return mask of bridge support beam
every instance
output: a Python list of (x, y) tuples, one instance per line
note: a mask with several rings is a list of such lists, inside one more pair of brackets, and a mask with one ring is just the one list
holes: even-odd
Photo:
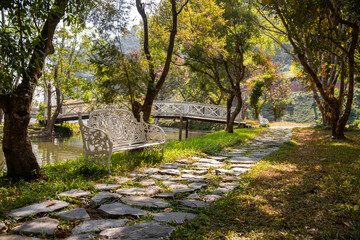
[(188, 139), (189, 129), (189, 119), (186, 119), (186, 130), (185, 139)]
[(180, 117), (179, 132), (179, 141), (183, 140), (182, 139), (182, 130), (183, 118), (181, 115)]

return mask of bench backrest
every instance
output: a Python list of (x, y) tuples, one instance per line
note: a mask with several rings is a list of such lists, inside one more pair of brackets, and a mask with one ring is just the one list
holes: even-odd
[(90, 127), (97, 128), (105, 131), (111, 138), (113, 143), (117, 145), (127, 145), (145, 142), (146, 140), (146, 123), (137, 121), (132, 112), (122, 109), (100, 109), (94, 111), (90, 113), (88, 125)]

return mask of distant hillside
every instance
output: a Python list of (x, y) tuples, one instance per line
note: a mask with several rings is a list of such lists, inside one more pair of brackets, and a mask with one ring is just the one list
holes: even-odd
[[(292, 95), (293, 101), (287, 109), (285, 114), (282, 119), (284, 121), (300, 123), (309, 123), (314, 124), (317, 122), (321, 122), (321, 114), (313, 98), (312, 93), (304, 92), (293, 92)], [(353, 106), (350, 117), (347, 124), (353, 124), (355, 120), (360, 119), (360, 88), (355, 89), (354, 95)], [(269, 110), (270, 105), (269, 102), (261, 112), (264, 117), (270, 120), (273, 120), (273, 116)]]

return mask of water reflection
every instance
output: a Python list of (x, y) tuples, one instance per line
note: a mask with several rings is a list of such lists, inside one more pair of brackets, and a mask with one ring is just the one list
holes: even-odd
[[(82, 140), (80, 135), (67, 138), (54, 138), (50, 139), (46, 138), (35, 138), (31, 139), (33, 151), (38, 161), (41, 166), (50, 164), (57, 163), (67, 160), (76, 159), (84, 153)], [(167, 141), (171, 141), (178, 140), (179, 136), (178, 129), (168, 128), (163, 128), (167, 135)], [(189, 131), (189, 138), (193, 138), (208, 133), (207, 131)], [(5, 164), (4, 155), (2, 151), (0, 151), (0, 170)], [(182, 138), (185, 139), (185, 132), (184, 130)]]

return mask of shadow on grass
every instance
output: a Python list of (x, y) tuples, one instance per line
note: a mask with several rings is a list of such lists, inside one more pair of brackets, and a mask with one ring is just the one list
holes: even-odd
[(224, 198), (219, 200), (204, 212), (204, 216), (187, 223), (172, 235), (171, 239), (230, 239), (234, 238), (277, 239), (360, 239), (360, 214), (359, 210), (360, 188), (360, 135), (348, 133), (350, 140), (344, 141), (334, 141), (328, 138), (329, 132), (311, 130), (297, 130), (295, 139), (283, 145), (278, 152), (273, 153), (262, 162), (252, 171), (243, 177), (239, 189), (229, 194)]

